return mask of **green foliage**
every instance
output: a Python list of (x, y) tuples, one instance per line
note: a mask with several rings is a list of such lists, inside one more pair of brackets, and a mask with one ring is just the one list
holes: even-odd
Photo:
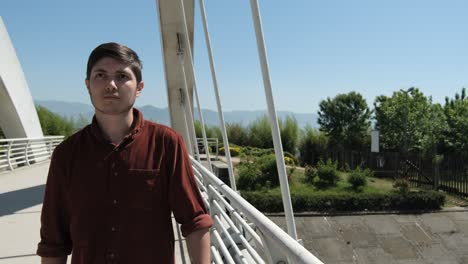
[(272, 148), (266, 149), (253, 147), (247, 146), (246, 147), (242, 147), (241, 151), (244, 156), (249, 156), (258, 157), (269, 154), (274, 154), (274, 149)]
[[(201, 124), (199, 120), (195, 120), (194, 123), (196, 135), (197, 138), (203, 138), (202, 132), (202, 128)], [(205, 124), (204, 128), (205, 128), (206, 137), (209, 138), (215, 138), (216, 136), (216, 135), (213, 129), (209, 127)]]
[(242, 190), (268, 189), (279, 185), (279, 179), (275, 155), (271, 154), (259, 156), (244, 156), (240, 163), (237, 167), (239, 174), (238, 187)]
[(408, 194), (410, 190), (410, 188), (408, 180), (404, 178), (400, 179), (396, 179), (393, 185), (394, 188), (398, 190), (397, 191), (400, 195), (404, 195), (403, 196)]
[(251, 123), (248, 128), (248, 145), (251, 146), (261, 148), (273, 148), (273, 143), (271, 130), (270, 123), (267, 116), (265, 114)]
[(231, 143), (238, 145), (245, 146), (248, 142), (248, 133), (247, 129), (243, 127), (240, 123), (234, 123), (230, 124), (226, 124), (226, 130), (229, 141)]
[(332, 99), (328, 98), (320, 102), (318, 114), (319, 115), (318, 122), (320, 126), (320, 130), (324, 132), (329, 136), (331, 144), (341, 148), (360, 149), (364, 148), (364, 140), (367, 135), (367, 132), (370, 126), (370, 122), (371, 112), (365, 100), (360, 93), (353, 92), (346, 94), (339, 94)]
[(406, 91), (395, 91), (391, 97), (381, 95), (377, 97), (374, 103), (375, 109), (376, 128), (380, 131), (380, 143), (384, 150), (399, 151), (405, 152), (408, 151), (422, 151), (434, 149), (436, 145), (441, 139), (442, 132), (446, 127), (441, 105), (433, 104), (431, 98), (428, 98), (416, 88), (411, 88)]
[(306, 164), (304, 174), (306, 182), (311, 183), (315, 182), (316, 178), (317, 178), (317, 174), (318, 172), (316, 168)]
[(258, 166), (253, 163), (249, 162), (244, 162), (237, 167), (238, 173), (239, 175), (237, 183), (237, 188), (241, 190), (255, 190), (256, 186), (259, 181), (258, 178), (261, 173), (260, 168), (259, 170)]
[(281, 135), (282, 146), (284, 151), (292, 153), (296, 153), (297, 143), (298, 145), (299, 133), (299, 128), (297, 120), (292, 116), (287, 116), (284, 120), (280, 119), (279, 122), (280, 131)]
[(277, 167), (276, 159), (275, 155), (271, 154), (272, 155), (266, 155), (262, 156), (258, 159), (257, 163), (261, 172), (261, 182), (265, 183), (267, 185), (272, 187), (279, 186), (279, 179)]
[(66, 137), (70, 136), (75, 130), (75, 128), (73, 120), (69, 120), (54, 113), (50, 111), (46, 108), (41, 106), (36, 107), (37, 112), (41, 125), (42, 130), (45, 135), (62, 135)]
[[(370, 211), (395, 210), (436, 210), (441, 208), (445, 202), (445, 195), (434, 191), (423, 191), (419, 192), (410, 192), (405, 197), (395, 192), (385, 193), (372, 193), (354, 192), (342, 193), (324, 192), (292, 193), (291, 199), (294, 211), (299, 212), (306, 212), (319, 211), (323, 212), (338, 211), (362, 211), (366, 210)], [(242, 191), (242, 196), (261, 212), (283, 212), (283, 206), (280, 192), (275, 193), (260, 191)]]
[[(240, 152), (241, 152), (241, 148), (238, 146), (232, 145), (231, 144), (229, 148), (231, 156), (231, 157), (235, 157), (239, 156)], [(226, 148), (222, 147), (220, 148), (219, 149), (219, 154), (221, 155), (225, 155), (225, 149)]]
[(337, 167), (337, 163), (332, 161), (333, 160), (329, 159), (325, 162), (321, 161), (318, 162), (317, 167), (317, 172), (318, 180), (315, 184), (318, 186), (323, 187), (329, 187), (336, 186), (340, 178), (339, 175)]
[(363, 187), (367, 186), (367, 179), (372, 175), (372, 171), (368, 169), (364, 169), (364, 170), (359, 167), (358, 167), (353, 171), (351, 171), (347, 180), (350, 185), (351, 183), (352, 189), (353, 189), (357, 191), (361, 191)]
[(445, 105), (443, 109), (447, 122), (448, 126), (445, 132), (445, 140), (444, 145), (447, 151), (458, 154), (461, 153), (468, 153), (468, 98), (466, 95), (466, 89), (462, 88), (461, 94), (456, 93), (454, 98), (450, 99), (447, 96)]
[(310, 126), (306, 126), (303, 131), (301, 139), (298, 147), (299, 151), (301, 164), (315, 165), (319, 160), (324, 158), (327, 152), (328, 148), (328, 138), (325, 133), (319, 131), (315, 129)]

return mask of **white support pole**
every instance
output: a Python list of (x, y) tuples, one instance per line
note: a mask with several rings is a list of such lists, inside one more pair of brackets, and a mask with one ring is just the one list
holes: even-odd
[(259, 9), (257, 0), (250, 0), (255, 30), (260, 63), (262, 71), (262, 74), (268, 109), (272, 131), (274, 147), (279, 176), (283, 203), (286, 218), (288, 233), (293, 239), (297, 240), (297, 236), (295, 223), (291, 200), (284, 159), (284, 155), (281, 140), (279, 127), (273, 97), (266, 51)]
[(182, 76), (184, 85), (183, 89), (184, 98), (185, 96), (184, 105), (186, 110), (185, 113), (186, 119), (189, 123), (192, 140), (192, 143), (195, 144), (195, 153), (199, 162), (201, 162), (196, 137), (196, 133), (193, 119), (192, 106), (190, 98), (188, 91), (186, 74), (185, 70), (184, 61), (184, 53), (183, 51), (179, 49), (177, 53), (179, 60), (182, 72)]
[(218, 116), (221, 128), (222, 135), (226, 158), (227, 158), (228, 170), (231, 187), (235, 191), (237, 190), (233, 171), (232, 158), (231, 160), (230, 150), (224, 118), (224, 116), (221, 104), (218, 88), (217, 76), (216, 74), (214, 61), (212, 51), (211, 44), (205, 10), (204, 0), (199, 0), (200, 12), (202, 17), (206, 42), (210, 64), (210, 66), (216, 99), (217, 105)]
[[(210, 154), (209, 147), (206, 134), (204, 118), (203, 117), (200, 103), (198, 93), (196, 86), (195, 84), (193, 88), (194, 90), (195, 96), (197, 104), (197, 107), (199, 115), (201, 125), (201, 129), (205, 151), (207, 156), (208, 167), (211, 172), (213, 172), (212, 167)], [(198, 142), (196, 142), (197, 146), (198, 149)]]
[[(184, 102), (183, 107), (184, 112), (183, 117), (185, 124), (185, 132), (189, 137), (193, 137), (190, 135), (192, 135), (189, 130), (189, 126), (187, 118), (187, 111)], [(194, 147), (193, 149), (191, 140), (188, 140), (188, 142), (186, 142), (187, 147), (189, 150), (190, 155), (193, 155)], [(181, 93), (183, 89), (180, 89)], [(185, 98), (185, 95), (184, 96)]]
[[(193, 91), (195, 95), (198, 106), (199, 116), (201, 124), (202, 133), (204, 146), (206, 150), (208, 163), (209, 165), (209, 170), (212, 171), (211, 160), (209, 153), (209, 150), (206, 135), (205, 126), (200, 103), (198, 97), (197, 84), (194, 67), (192, 54), (187, 25), (185, 10), (183, 0), (179, 0), (179, 6), (181, 11), (182, 17), (182, 27), (184, 32), (183, 36), (185, 47), (188, 57), (186, 58), (189, 62), (191, 67), (191, 71), (193, 79)], [(198, 144), (195, 135), (195, 143), (198, 150)]]

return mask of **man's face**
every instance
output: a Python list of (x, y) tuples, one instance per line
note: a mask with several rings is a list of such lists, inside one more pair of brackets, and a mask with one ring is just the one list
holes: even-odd
[(96, 110), (105, 114), (116, 115), (126, 113), (132, 108), (136, 99), (140, 94), (144, 86), (143, 80), (138, 84), (136, 78), (129, 65), (120, 62), (112, 58), (107, 57), (100, 60), (93, 66), (89, 79), (85, 81), (87, 87), (89, 92), (92, 103)]

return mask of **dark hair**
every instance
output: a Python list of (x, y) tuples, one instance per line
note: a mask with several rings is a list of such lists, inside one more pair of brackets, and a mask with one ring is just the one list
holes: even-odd
[(141, 62), (136, 52), (124, 45), (113, 42), (102, 44), (96, 47), (91, 53), (88, 60), (87, 67), (86, 79), (89, 81), (92, 69), (97, 62), (102, 59), (108, 57), (112, 58), (118, 61), (129, 65), (132, 71), (135, 75), (138, 83), (142, 80), (142, 76), (141, 71), (143, 67)]

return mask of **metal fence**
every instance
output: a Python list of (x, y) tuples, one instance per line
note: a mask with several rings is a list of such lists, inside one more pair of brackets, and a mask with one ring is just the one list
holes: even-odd
[(19, 167), (26, 166), (43, 161), (49, 160), (53, 151), (58, 144), (63, 141), (64, 136), (48, 136), (50, 137), (36, 138), (24, 138), (4, 139), (0, 139), (0, 170), (13, 170)]
[(327, 152), (325, 159), (329, 158), (338, 163), (339, 168), (345, 168), (354, 169), (359, 166), (373, 170), (377, 177), (383, 177), (396, 178), (405, 177), (409, 180), (412, 187), (428, 189), (441, 190), (462, 197), (468, 197), (468, 155), (425, 156), (419, 153), (410, 153), (405, 155), (397, 152), (385, 152), (377, 153), (360, 151), (340, 150)]
[(214, 223), (212, 230), (212, 243), (211, 247), (212, 259), (214, 263), (304, 263), (317, 264), (322, 262), (254, 207), (219, 179), (201, 164), (191, 157), (192, 165), (195, 171), (196, 179), (203, 197), (205, 204), (209, 210)]

